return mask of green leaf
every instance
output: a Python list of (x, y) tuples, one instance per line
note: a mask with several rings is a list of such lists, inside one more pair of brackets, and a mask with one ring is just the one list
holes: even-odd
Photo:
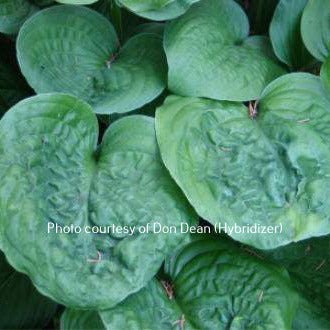
[(307, 48), (312, 55), (317, 59), (323, 62), (328, 57), (330, 48), (330, 7), (328, 1), (320, 0), (309, 0), (304, 10), (301, 23), (301, 31), (303, 40)]
[(119, 43), (114, 29), (108, 20), (96, 12), (86, 8), (77, 6), (56, 6), (45, 10), (34, 16), (23, 26), (19, 34), (17, 44), (18, 59), (21, 69), (27, 80), (37, 93), (58, 92), (70, 93), (83, 99), (92, 105), (96, 113), (107, 114), (118, 112), (120, 113), (134, 110), (152, 101), (162, 92), (166, 84), (166, 60), (162, 48), (162, 41), (160, 36), (152, 34), (141, 34), (133, 37), (118, 51)]
[(206, 236), (190, 244), (169, 259), (167, 265), (167, 271), (173, 283), (176, 300), (185, 312), (188, 320), (198, 329), (212, 329), (235, 328), (241, 329), (254, 328), (269, 329), (273, 328), (284, 329), (290, 328), (293, 315), (296, 308), (296, 295), (292, 288), (287, 272), (282, 268), (258, 259), (242, 252), (235, 248), (232, 243), (224, 239), (211, 239)]
[[(180, 234), (180, 222), (193, 223), (195, 216), (181, 192), (171, 179), (161, 162), (155, 137), (153, 118), (141, 116), (130, 116), (117, 121), (105, 133), (102, 144), (97, 148), (98, 130), (96, 117), (88, 105), (72, 96), (61, 94), (43, 94), (21, 102), (6, 113), (0, 122), (0, 244), (11, 264), (19, 271), (26, 273), (42, 293), (67, 306), (78, 309), (102, 309), (111, 307), (142, 287), (155, 275), (166, 255), (189, 236)], [(55, 226), (79, 226), (81, 233), (62, 234), (49, 227), (50, 222)], [(178, 232), (171, 234), (160, 233), (153, 234), (153, 224), (159, 222), (162, 227), (173, 226)], [(114, 232), (111, 226), (136, 226), (133, 234)], [(84, 229), (90, 230), (93, 225), (103, 233), (86, 233)], [(140, 234), (139, 229), (148, 226), (148, 234)]]
[(322, 82), (325, 88), (327, 89), (328, 93), (330, 93), (330, 55), (322, 66), (321, 68), (321, 72), (320, 74)]
[(205, 97), (220, 100), (246, 101), (259, 98), (264, 87), (272, 80), (284, 73), (283, 69), (261, 49), (249, 46), (249, 22), (243, 10), (233, 0), (203, 0), (192, 7), (186, 14), (170, 23), (165, 30), (164, 42), (169, 68), (169, 87), (172, 92), (179, 95)]
[[(271, 251), (267, 251), (266, 255), (270, 258), (286, 268), (290, 273), (296, 287), (306, 301), (311, 302), (318, 311), (325, 316), (328, 316), (328, 312), (330, 308), (330, 236), (315, 238), (288, 245)], [(328, 325), (330, 325), (330, 320), (328, 317)]]
[(106, 330), (106, 329), (97, 311), (85, 311), (69, 309), (66, 309), (64, 313), (62, 314), (61, 319), (60, 329), (63, 330)]
[(235, 239), (262, 249), (268, 249), (315, 236), (330, 234), (330, 224), (329, 220), (330, 206), (328, 198), (330, 191), (330, 134), (328, 130), (330, 123), (330, 100), (325, 93), (318, 77), (308, 74), (290, 74), (277, 79), (266, 88), (262, 95), (259, 108), (259, 115), (255, 121), (248, 116), (248, 109), (240, 104), (174, 96), (167, 98), (165, 104), (156, 111), (156, 131), (162, 158), (169, 171), (199, 215), (212, 223), (227, 227), (225, 231)]
[(38, 293), (27, 276), (17, 272), (8, 264), (2, 252), (0, 250), (0, 308), (1, 312), (0, 319), (0, 329), (24, 329), (43, 328), (49, 322), (56, 312), (57, 306), (55, 303)]
[(261, 51), (265, 54), (267, 54), (268, 57), (274, 59), (276, 62), (277, 58), (273, 51), (271, 43), (269, 37), (263, 36), (259, 36), (255, 35), (248, 38), (245, 43), (246, 47), (247, 47)]
[[(169, 299), (164, 289), (158, 280), (152, 280), (148, 285), (148, 286), (137, 293), (129, 297), (123, 302), (112, 309), (104, 311), (99, 313), (107, 329), (137, 329), (154, 330), (177, 329), (179, 324), (175, 322), (181, 318), (183, 312), (177, 303), (173, 298)], [(193, 329), (188, 320), (184, 328), (185, 330)]]
[[(136, 294), (132, 295), (114, 308), (97, 313), (81, 311), (67, 310), (62, 317), (61, 322), (61, 330), (92, 329), (119, 329), (136, 330), (140, 329), (147, 330), (155, 330), (178, 329), (178, 325), (175, 324), (175, 321), (180, 319), (182, 312), (174, 299), (169, 299), (161, 284), (158, 280), (154, 279), (143, 289)], [(185, 324), (184, 330), (194, 329), (189, 324)]]
[[(140, 292), (129, 297), (123, 302), (112, 309), (103, 311), (99, 313), (107, 329), (124, 329), (135, 330), (139, 329), (150, 330), (170, 330), (179, 328), (179, 320), (181, 319), (183, 312), (174, 297), (169, 297), (160, 282), (155, 279), (149, 283), (147, 287), (140, 291)], [(183, 326), (185, 330), (194, 329), (188, 319)]]
[(177, 17), (185, 13), (189, 8), (193, 4), (201, 0), (138, 0), (117, 0), (120, 4), (136, 14), (142, 17), (153, 20), (160, 21), (169, 20)]
[(167, 269), (169, 280), (160, 282), (154, 280), (144, 289), (138, 293), (127, 298), (124, 302), (109, 310), (101, 311), (100, 315), (107, 329), (147, 330), (194, 329), (290, 329), (297, 302), (297, 297), (291, 286), (288, 275), (283, 269), (272, 264), (261, 261), (240, 251), (224, 240), (202, 238), (190, 244), (172, 256)]
[(308, 0), (280, 0), (275, 11), (270, 27), (270, 36), (275, 53), (279, 59), (290, 67), (295, 69), (299, 69), (309, 65), (311, 63), (312, 59), (303, 42), (301, 36), (300, 27), (301, 17)]
[(330, 236), (314, 238), (296, 243), (292, 243), (283, 247), (267, 251), (258, 251), (257, 255), (261, 258), (267, 257), (268, 259), (278, 263), (289, 271), (291, 279), (299, 294), (299, 307), (293, 322), (293, 330), (307, 329), (314, 330), (328, 330), (330, 327), (330, 320), (328, 312), (330, 305), (330, 296), (329, 292), (330, 280)]
[(300, 301), (299, 305), (298, 310), (294, 319), (292, 329), (295, 330), (326, 330), (330, 329), (330, 322), (327, 318), (327, 313), (321, 313), (318, 309), (313, 303), (313, 301), (308, 301), (301, 297), (300, 296)]
[(29, 1), (25, 0), (0, 0), (0, 32), (7, 34), (16, 34), (19, 30), (24, 21), (37, 11), (37, 7), (33, 6)]

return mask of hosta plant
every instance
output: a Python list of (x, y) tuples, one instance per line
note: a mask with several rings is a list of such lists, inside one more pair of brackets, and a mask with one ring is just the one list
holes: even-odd
[(242, 329), (254, 328), (263, 329), (288, 329), (296, 312), (297, 296), (291, 286), (288, 275), (284, 269), (273, 264), (262, 261), (235, 248), (231, 242), (221, 241), (211, 238), (202, 238), (195, 241), (173, 255), (165, 266), (166, 280), (154, 280), (145, 288), (112, 309), (99, 312), (99, 315), (71, 310), (66, 311), (62, 318), (62, 328), (67, 329), (74, 329), (78, 324), (80, 328), (85, 328), (91, 318), (98, 319), (104, 323), (99, 329), (151, 329), (164, 330), (176, 328), (180, 329), (226, 329), (230, 327)]
[[(278, 78), (265, 89), (256, 108), (250, 111), (242, 104), (174, 96), (170, 96), (156, 114), (156, 128), (159, 145), (164, 163), (200, 216), (215, 224), (224, 222), (233, 227), (237, 224), (248, 227), (252, 224), (271, 225), (273, 229), (268, 235), (263, 231), (250, 234), (247, 229), (238, 233), (233, 230), (232, 237), (238, 240), (262, 249), (272, 248), (310, 237), (330, 234), (328, 191), (330, 168), (330, 149), (328, 125), (330, 125), (330, 98), (324, 90), (319, 77), (308, 74), (296, 73)], [(278, 225), (282, 226), (281, 230), (275, 231)], [(253, 111), (259, 111), (256, 119)]]
[(111, 330), (330, 330), (330, 286), (330, 4), (326, 0), (0, 0), (0, 329)]
[(170, 22), (166, 28), (164, 38), (164, 46), (169, 66), (169, 88), (173, 93), (186, 96), (203, 97), (220, 100), (244, 101), (259, 98), (263, 89), (270, 81), (284, 73), (284, 69), (273, 59), (269, 45), (269, 40), (261, 36), (249, 36), (249, 23), (246, 15), (240, 6), (231, 0), (205, 0), (197, 3), (185, 14), (177, 19)]
[(157, 221), (164, 225), (179, 226), (180, 222), (193, 222), (194, 215), (183, 196), (170, 177), (160, 160), (156, 143), (153, 119), (141, 116), (124, 118), (114, 124), (105, 134), (99, 148), (97, 120), (90, 106), (72, 96), (61, 94), (45, 94), (21, 101), (2, 118), (0, 125), (0, 171), (1, 175), (0, 202), (1, 213), (0, 228), (0, 247), (17, 270), (27, 273), (41, 292), (66, 305), (78, 308), (110, 308), (127, 296), (143, 287), (156, 273), (166, 255), (187, 237), (180, 234), (136, 234), (76, 233), (66, 234), (48, 230), (50, 222), (59, 226), (69, 225), (86, 226), (128, 225), (136, 227)]
[(56, 6), (42, 11), (26, 22), (20, 31), (17, 41), (18, 60), (23, 73), (29, 83), (37, 93), (58, 92), (64, 92), (73, 94), (89, 102), (93, 107), (95, 112), (108, 114), (116, 112), (126, 112), (139, 108), (155, 99), (163, 90), (166, 84), (166, 62), (162, 47), (162, 41), (158, 34), (143, 33), (134, 36), (121, 47), (112, 24), (105, 18), (94, 11), (82, 7), (70, 6)]

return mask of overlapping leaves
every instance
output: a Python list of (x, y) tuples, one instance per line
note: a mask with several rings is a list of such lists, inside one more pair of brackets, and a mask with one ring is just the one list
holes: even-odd
[(312, 58), (305, 46), (302, 40), (301, 33), (301, 17), (308, 0), (297, 0), (293, 1), (289, 0), (281, 0), (278, 4), (271, 23), (270, 30), (270, 35), (274, 50), (279, 59), (292, 68), (299, 69), (307, 66), (311, 64)]
[[(194, 222), (194, 214), (160, 162), (155, 138), (153, 119), (141, 116), (132, 116), (118, 121), (106, 132), (101, 146), (97, 149), (98, 129), (96, 119), (89, 106), (75, 97), (59, 94), (45, 94), (23, 101), (6, 113), (0, 124), (0, 175), (2, 184), (0, 190), (0, 241), (2, 249), (15, 268), (28, 274), (40, 291), (65, 305), (80, 308), (104, 308), (113, 306), (130, 294), (142, 288), (156, 273), (166, 255), (186, 237), (179, 233), (172, 235), (152, 234), (152, 226), (148, 234), (142, 235), (137, 231), (132, 235), (101, 232), (95, 234), (83, 232), (86, 226), (140, 226), (155, 222), (165, 225), (179, 226), (181, 222)], [(81, 233), (63, 234), (48, 230), (48, 222), (58, 225), (81, 226)]]
[[(0, 33), (0, 43), (13, 44), (18, 30), (17, 53), (21, 70), (32, 87), (40, 95), (19, 103), (6, 113), (0, 124), (0, 246), (11, 264), (19, 271), (27, 274), (40, 292), (68, 307), (61, 319), (61, 329), (130, 329), (134, 330), (193, 329), (329, 329), (329, 238), (330, 116), (330, 61), (329, 6), (325, 0), (238, 1), (230, 0), (51, 0), (0, 0)], [(54, 314), (57, 305), (38, 293), (25, 275), (15, 272), (4, 260), (0, 257), (0, 328), (43, 327)], [(0, 57), (0, 111), (4, 112), (31, 92), (21, 77)], [(223, 229), (234, 239), (267, 251), (259, 251), (240, 243), (229, 241), (225, 235), (201, 237), (180, 234), (180, 222), (195, 224), (196, 216), (188, 201), (202, 218)], [(148, 227), (151, 233), (104, 233), (110, 225)], [(127, 112), (135, 110), (152, 115), (168, 93), (162, 93), (167, 86), (172, 94), (156, 112), (156, 141), (154, 119), (135, 115), (124, 118)], [(47, 225), (80, 227), (84, 232), (69, 234), (47, 232)], [(176, 228), (176, 234), (152, 233), (152, 222)], [(279, 78), (285, 69), (307, 71), (314, 74), (292, 74)], [(103, 227), (103, 233), (85, 233), (85, 226)], [(173, 253), (174, 248), (185, 244), (193, 237), (193, 242)], [(98, 143), (105, 127), (109, 122), (102, 144)], [(158, 270), (166, 258), (165, 269)], [(62, 91), (67, 94), (42, 94)], [(90, 9), (78, 5), (93, 4)], [(145, 18), (164, 22), (146, 22)], [(244, 104), (229, 101), (252, 101)], [(112, 115), (96, 117), (94, 113)]]
[(264, 252), (268, 258), (273, 260), (287, 269), (290, 273), (293, 282), (300, 294), (300, 307), (294, 324), (296, 329), (304, 328), (325, 330), (330, 327), (330, 319), (327, 312), (330, 307), (330, 236), (314, 238), (285, 246), (277, 249)]
[[(106, 329), (146, 329), (161, 330), (177, 328), (192, 329), (204, 329), (249, 328), (268, 329), (273, 328), (286, 329), (290, 328), (297, 304), (297, 297), (291, 286), (288, 275), (283, 269), (272, 264), (261, 261), (238, 250), (229, 241), (210, 238), (199, 238), (172, 256), (166, 267), (168, 281), (153, 280), (147, 287), (114, 308), (99, 313)], [(63, 315), (62, 324), (64, 329), (74, 329), (69, 324), (79, 324), (81, 320), (86, 320), (87, 316), (86, 312), (68, 311)], [(89, 313), (89, 319), (98, 317)]]

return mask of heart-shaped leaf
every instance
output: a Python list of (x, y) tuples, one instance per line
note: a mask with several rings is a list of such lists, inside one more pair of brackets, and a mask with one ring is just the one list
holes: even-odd
[(330, 93), (330, 55), (322, 66), (320, 75), (321, 77), (321, 79), (325, 88), (327, 89), (328, 93)]
[[(186, 330), (211, 329), (290, 329), (297, 303), (296, 295), (291, 286), (288, 274), (281, 268), (248, 255), (237, 249), (227, 242), (209, 238), (198, 240), (190, 244), (173, 256), (167, 268), (169, 280), (160, 282), (153, 280), (147, 287), (136, 294), (129, 297), (122, 303), (112, 309), (99, 312), (106, 329), (132, 329), (157, 330), (186, 329)], [(70, 322), (77, 324), (79, 319), (83, 319), (85, 312), (81, 312), (80, 317), (77, 312), (70, 314), (78, 320)]]
[(330, 7), (328, 1), (320, 0), (309, 0), (304, 10), (301, 23), (301, 31), (303, 40), (307, 48), (312, 55), (317, 59), (323, 62), (328, 57), (330, 48)]
[(37, 7), (33, 6), (28, 0), (0, 0), (0, 32), (7, 34), (17, 34), (21, 26), (25, 21), (29, 17), (37, 11)]
[(136, 14), (142, 17), (153, 20), (160, 21), (172, 19), (177, 17), (185, 13), (193, 3), (200, 1), (201, 0), (142, 0), (117, 0), (120, 4)]
[(270, 36), (275, 53), (280, 60), (292, 68), (299, 69), (310, 64), (313, 59), (307, 50), (302, 40), (301, 36), (300, 27), (301, 17), (308, 0), (280, 0), (276, 8), (270, 27)]
[(251, 46), (249, 42), (249, 25), (247, 17), (241, 7), (232, 0), (203, 0), (190, 8), (186, 14), (170, 23), (165, 30), (164, 42), (169, 68), (169, 87), (171, 91), (179, 95), (205, 97), (220, 100), (226, 100), (245, 101), (259, 98), (263, 89), (270, 81), (284, 73), (283, 69), (261, 49)]
[(57, 309), (57, 305), (45, 297), (39, 294), (37, 290), (33, 286), (31, 282), (27, 276), (17, 272), (8, 264), (2, 252), (0, 252), (0, 308), (1, 312), (0, 317), (0, 329), (27, 329), (42, 328), (47, 325), (47, 324), (54, 315)]
[[(18, 270), (27, 274), (42, 293), (65, 305), (80, 308), (102, 309), (113, 306), (130, 294), (145, 286), (158, 270), (165, 256), (187, 237), (179, 232), (181, 222), (192, 223), (195, 219), (195, 215), (161, 163), (155, 138), (153, 118), (141, 116), (132, 116), (116, 121), (105, 134), (102, 144), (97, 148), (98, 130), (96, 117), (88, 105), (72, 96), (60, 94), (43, 94), (21, 102), (6, 113), (0, 122), (0, 240), (1, 246), (11, 264)], [(79, 228), (72, 234), (56, 233), (56, 227), (71, 226)], [(177, 228), (176, 234), (152, 233), (166, 226)], [(90, 232), (95, 225), (98, 233)], [(149, 233), (143, 233), (144, 228), (149, 228)]]
[(328, 129), (330, 122), (330, 100), (324, 92), (319, 77), (308, 74), (289, 74), (274, 81), (264, 91), (258, 108), (259, 114), (256, 120), (253, 119), (257, 108), (250, 103), (250, 118), (246, 107), (236, 103), (220, 102), (193, 98), (169, 97), (164, 105), (156, 111), (156, 128), (158, 141), (164, 163), (191, 203), (201, 217), (219, 226), (235, 239), (262, 249), (268, 249), (315, 236), (330, 234), (330, 203), (328, 199), (330, 192), (330, 133)]
[(163, 90), (166, 84), (166, 60), (162, 48), (162, 41), (160, 36), (155, 34), (141, 34), (133, 37), (118, 51), (118, 40), (115, 32), (111, 24), (107, 19), (96, 12), (84, 7), (63, 5), (46, 9), (31, 18), (22, 28), (19, 34), (17, 44), (18, 59), (22, 71), (30, 85), (39, 93), (50, 92), (66, 92), (82, 98), (94, 107), (95, 112), (108, 114), (116, 112), (126, 112), (139, 108), (155, 99)]

